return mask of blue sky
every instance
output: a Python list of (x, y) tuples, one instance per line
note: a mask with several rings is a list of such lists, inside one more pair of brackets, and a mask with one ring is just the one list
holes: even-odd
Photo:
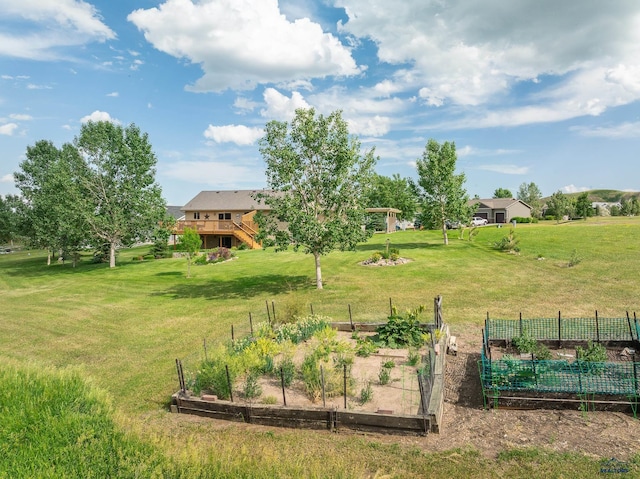
[(522, 182), (536, 182), (544, 195), (600, 188), (640, 191), (640, 3), (635, 1), (467, 0), (285, 0), (92, 0), (0, 0), (0, 194), (16, 193), (12, 173), (18, 169), (27, 147), (44, 138), (59, 145), (73, 140), (84, 121), (106, 119), (126, 124), (135, 123), (148, 134), (158, 159), (157, 179), (169, 204), (182, 205), (203, 189), (244, 189), (265, 187), (264, 164), (256, 146), (267, 120), (290, 120), (296, 108), (312, 106), (325, 115), (339, 108), (365, 149), (376, 147), (379, 174), (416, 177), (415, 163), (429, 138), (457, 143), (458, 170), (466, 173), (468, 194), (489, 198), (497, 187), (508, 188), (515, 194)]

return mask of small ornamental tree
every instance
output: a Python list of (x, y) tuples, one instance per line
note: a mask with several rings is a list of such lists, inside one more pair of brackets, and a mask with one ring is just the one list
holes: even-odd
[(180, 239), (180, 243), (183, 245), (188, 264), (187, 277), (190, 278), (190, 270), (192, 259), (196, 256), (200, 249), (202, 241), (200, 236), (195, 229), (193, 229), (186, 227)]
[(317, 288), (323, 288), (320, 257), (335, 249), (353, 249), (357, 243), (366, 239), (370, 233), (364, 230), (365, 218), (365, 194), (370, 185), (376, 160), (372, 149), (361, 155), (359, 140), (349, 134), (347, 124), (342, 118), (340, 111), (333, 112), (329, 116), (317, 115), (313, 109), (298, 109), (291, 123), (276, 121), (267, 122), (264, 136), (260, 141), (260, 151), (266, 163), (267, 184), (269, 189), (256, 195), (256, 199), (268, 205), (271, 210), (269, 214), (255, 216), (261, 231), (259, 239), (270, 239), (275, 243), (276, 251), (285, 249), (292, 245), (296, 249), (301, 248), (314, 256)]

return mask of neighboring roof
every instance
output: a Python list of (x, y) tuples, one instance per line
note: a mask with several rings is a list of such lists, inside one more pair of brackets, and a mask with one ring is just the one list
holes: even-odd
[(179, 206), (166, 206), (166, 210), (167, 214), (173, 217), (174, 219), (178, 220), (184, 217), (184, 213), (181, 211), (181, 207)]
[(393, 208), (366, 208), (365, 211), (369, 213), (401, 213), (401, 210)]
[(479, 204), (480, 207), (492, 209), (507, 209), (515, 204), (520, 203), (528, 208), (532, 208), (529, 205), (520, 200), (511, 198), (493, 198), (491, 199), (474, 199), (469, 201), (469, 204), (472, 205)]
[(263, 203), (259, 204), (253, 197), (255, 194), (265, 190), (225, 190), (223, 191), (202, 191), (180, 209), (183, 211), (218, 211), (239, 210), (243, 211), (264, 210), (271, 209)]

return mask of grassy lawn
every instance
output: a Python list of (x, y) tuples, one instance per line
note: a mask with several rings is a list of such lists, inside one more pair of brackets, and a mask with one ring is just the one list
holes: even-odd
[[(325, 290), (315, 290), (313, 257), (298, 252), (237, 251), (239, 259), (222, 264), (192, 267), (192, 278), (186, 278), (187, 260), (131, 261), (148, 247), (121, 252), (117, 269), (91, 264), (87, 258), (75, 269), (70, 264), (46, 266), (46, 257), (40, 252), (19, 252), (0, 256), (0, 358), (4, 364), (41, 368), (69, 368), (88, 380), (115, 402), (114, 419), (122, 430), (135, 433), (178, 465), (178, 469), (165, 468), (163, 475), (191, 477), (374, 477), (430, 477), (424, 472), (440, 466), (445, 477), (591, 477), (598, 460), (575, 454), (563, 455), (538, 450), (506, 451), (495, 462), (481, 457), (472, 448), (430, 455), (403, 443), (389, 444), (359, 437), (284, 430), (257, 432), (235, 425), (211, 427), (165, 412), (171, 393), (178, 389), (174, 359), (188, 356), (200, 347), (204, 337), (209, 343), (229, 339), (232, 324), (239, 335), (249, 331), (248, 314), (252, 313), (254, 322), (267, 320), (265, 302), (274, 302), (278, 311), (313, 308), (316, 313), (347, 321), (349, 304), (355, 320), (376, 321), (385, 318), (390, 300), (401, 310), (426, 303), (428, 311), (434, 295), (443, 295), (445, 320), (456, 330), (479, 328), (488, 312), (492, 317), (555, 317), (560, 309), (565, 317), (593, 316), (596, 309), (602, 318), (640, 310), (639, 282), (640, 260), (640, 218), (600, 218), (562, 224), (517, 225), (521, 254), (511, 255), (496, 251), (491, 245), (509, 232), (508, 228), (483, 227), (472, 243), (452, 232), (449, 246), (442, 245), (441, 234), (429, 230), (376, 236), (353, 252), (335, 252), (321, 259)], [(375, 251), (383, 249), (386, 240), (412, 262), (398, 267), (362, 267), (358, 263)], [(567, 265), (574, 249), (582, 261), (572, 268)], [(179, 451), (176, 444), (184, 438), (188, 445)]]

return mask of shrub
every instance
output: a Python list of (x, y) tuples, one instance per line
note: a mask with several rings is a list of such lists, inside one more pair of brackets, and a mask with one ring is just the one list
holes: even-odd
[(399, 258), (399, 254), (395, 253), (391, 253), (389, 256), (389, 259), (392, 261), (397, 261)]
[(207, 264), (208, 259), (206, 254), (198, 254), (193, 261), (193, 264), (199, 265), (203, 265)]
[(380, 252), (377, 252), (373, 253), (370, 259), (370, 260), (372, 263), (376, 263), (382, 259), (383, 258), (383, 254)]
[(239, 244), (237, 248), (239, 250), (245, 250), (249, 249), (249, 245), (247, 243), (243, 242)]
[[(221, 399), (229, 399), (231, 395), (231, 391), (227, 379), (225, 364), (219, 360), (209, 360), (202, 363), (195, 380), (194, 387), (194, 392), (198, 394), (203, 391), (208, 391), (214, 393)], [(231, 382), (231, 387), (233, 387), (237, 374), (234, 367), (229, 367), (229, 375)]]
[(572, 252), (571, 256), (567, 264), (568, 267), (572, 267), (577, 265), (582, 262), (582, 257), (578, 255), (577, 251), (575, 248)]
[(512, 253), (516, 253), (520, 251), (519, 245), (519, 241), (513, 228), (511, 228), (509, 234), (501, 239), (500, 241), (494, 243), (495, 248), (501, 251)]

